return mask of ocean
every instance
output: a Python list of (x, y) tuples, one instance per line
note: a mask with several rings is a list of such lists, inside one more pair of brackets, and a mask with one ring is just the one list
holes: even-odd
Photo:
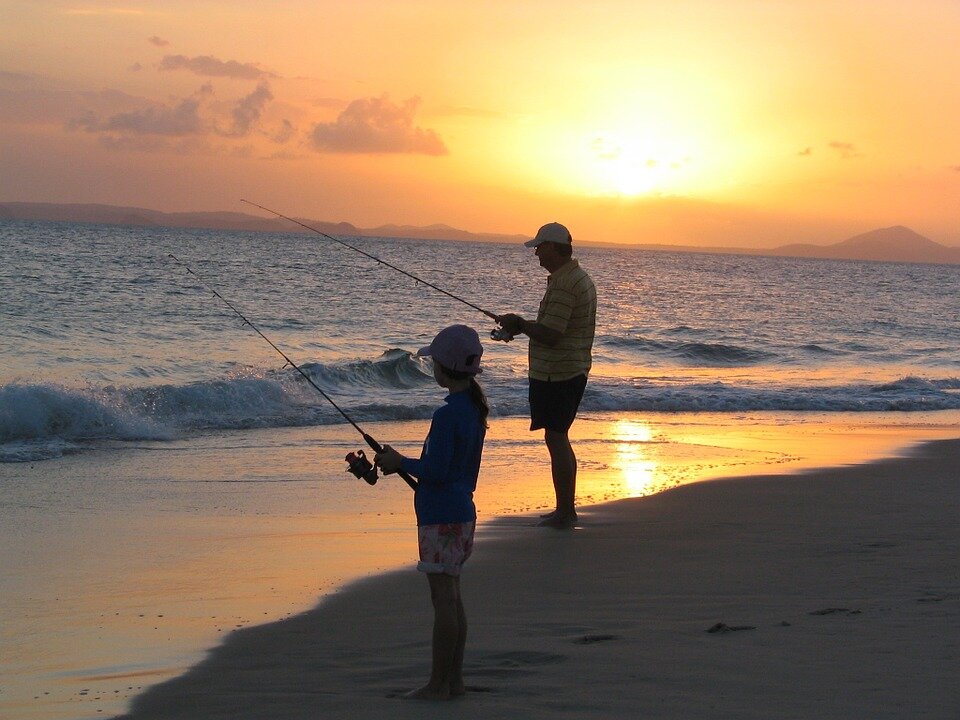
[[(0, 453), (0, 716), (44, 720), (97, 717), (120, 710), (143, 687), (183, 671), (228, 632), (297, 613), (363, 575), (410, 565), (412, 515), (409, 491), (393, 477), (372, 488), (345, 472), (344, 454), (364, 446), (356, 430), (261, 338), (206, 288), (216, 289), (292, 359), (365, 431), (410, 453), (419, 449), (431, 413), (442, 400), (427, 362), (412, 355), (446, 324), (471, 324), (485, 340), (494, 325), (481, 312), (316, 234), (273, 234), (0, 220)], [(791, 471), (815, 463), (847, 462), (887, 451), (916, 436), (954, 436), (960, 422), (960, 267), (682, 253), (578, 246), (576, 255), (597, 284), (600, 305), (593, 369), (573, 435), (580, 463), (579, 494), (582, 505), (668, 489), (682, 483), (729, 473)], [(534, 513), (552, 500), (542, 439), (526, 427), (526, 343), (485, 341), (483, 383), (493, 408), (477, 501), (483, 520)], [(491, 312), (535, 315), (546, 277), (529, 249), (506, 244), (343, 237), (346, 242)]]
[[(0, 463), (36, 461), (92, 450), (107, 442), (184, 440), (209, 431), (322, 425), (346, 421), (279, 356), (170, 257), (171, 252), (236, 306), (359, 422), (428, 418), (436, 402), (428, 364), (411, 355), (445, 324), (468, 323), (485, 337), (493, 326), (481, 313), (323, 237), (33, 222), (0, 223), (0, 250), (8, 261), (0, 272), (4, 344), (0, 348)], [(785, 411), (910, 412), (960, 408), (960, 267), (653, 252), (584, 247), (576, 253), (595, 280), (601, 300), (594, 367), (583, 405), (585, 411)], [(353, 237), (350, 244), (490, 311), (535, 315), (545, 276), (528, 249), (503, 245)], [(525, 414), (525, 344), (486, 342), (484, 382), (497, 418)]]

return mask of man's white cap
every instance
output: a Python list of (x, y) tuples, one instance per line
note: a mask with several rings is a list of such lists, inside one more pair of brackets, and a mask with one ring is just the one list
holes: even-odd
[(538, 231), (534, 238), (524, 243), (524, 247), (534, 248), (545, 242), (551, 242), (561, 244), (571, 244), (572, 240), (571, 235), (567, 228), (561, 224), (556, 222), (552, 222), (542, 226)]

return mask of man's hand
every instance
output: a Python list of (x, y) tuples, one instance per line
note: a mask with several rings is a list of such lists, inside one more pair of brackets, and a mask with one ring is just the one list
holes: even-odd
[(375, 454), (374, 463), (382, 470), (384, 474), (391, 474), (397, 472), (400, 468), (403, 456), (388, 445), (384, 445), (382, 451)]
[(520, 316), (512, 313), (496, 316), (496, 322), (506, 331), (512, 335), (515, 335), (521, 332), (521, 328), (525, 320)]

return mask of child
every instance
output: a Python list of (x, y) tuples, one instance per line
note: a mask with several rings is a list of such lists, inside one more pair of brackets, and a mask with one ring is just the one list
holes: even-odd
[(454, 325), (441, 330), (429, 346), (421, 349), (416, 355), (432, 357), (434, 377), (439, 385), (450, 390), (444, 405), (436, 410), (419, 459), (404, 457), (387, 445), (374, 461), (387, 474), (401, 469), (419, 480), (414, 501), (418, 527), (420, 561), (417, 569), (427, 574), (434, 611), (431, 677), (426, 685), (407, 694), (407, 698), (443, 700), (466, 694), (462, 671), (467, 626), (460, 590), (460, 569), (472, 551), (476, 514), (473, 498), (478, 476), (489, 408), (484, 393), (474, 376), (480, 372), (480, 359), (483, 349), (476, 331), (464, 325)]

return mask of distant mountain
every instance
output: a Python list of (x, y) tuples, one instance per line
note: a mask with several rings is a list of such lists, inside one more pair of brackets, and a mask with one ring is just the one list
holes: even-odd
[[(898, 262), (960, 264), (960, 247), (945, 246), (929, 239), (904, 226), (895, 226), (868, 232), (831, 245), (794, 244), (762, 249), (753, 248), (685, 246), (665, 244), (638, 244), (629, 246), (654, 251), (757, 255)], [(0, 204), (0, 219), (21, 219), (130, 225), (156, 227), (200, 228), (260, 232), (306, 232), (303, 228), (286, 220), (234, 212), (167, 213), (149, 209), (96, 204), (70, 204), (7, 202)], [(422, 226), (388, 224), (373, 228), (363, 229), (346, 222), (337, 223), (297, 218), (297, 220), (331, 235), (516, 243), (526, 240), (530, 236), (474, 233), (441, 224)], [(582, 245), (610, 247), (626, 247), (615, 243), (582, 241)]]
[(904, 226), (895, 226), (868, 232), (831, 245), (803, 244), (791, 244), (770, 248), (756, 248), (700, 246), (682, 246), (662, 244), (644, 244), (636, 246), (646, 250), (673, 252), (689, 252), (715, 254), (730, 254), (867, 261), (946, 264), (960, 264), (960, 247), (947, 246), (933, 241)]
[[(0, 219), (21, 219), (160, 227), (196, 228), (264, 232), (307, 232), (304, 228), (279, 218), (271, 218), (235, 212), (168, 213), (149, 209), (98, 204), (71, 204), (7, 202), (0, 204)], [(331, 235), (479, 241), (504, 242), (517, 242), (527, 240), (527, 236), (473, 233), (439, 224), (422, 227), (406, 225), (386, 225), (370, 229), (362, 229), (346, 222), (337, 223), (299, 218), (295, 219)]]
[(481, 234), (458, 229), (444, 224), (434, 224), (427, 226), (419, 226), (388, 224), (373, 228), (364, 229), (362, 235), (376, 237), (397, 237), (442, 240), (459, 240), (489, 242), (525, 242), (530, 237), (521, 235), (495, 234)]
[(797, 244), (781, 246), (770, 251), (769, 254), (781, 256), (897, 262), (922, 263), (939, 263), (960, 264), (960, 248), (945, 246), (929, 239), (904, 226), (894, 226), (864, 233), (831, 245)]
[[(96, 204), (68, 204), (9, 202), (0, 204), (0, 219), (26, 219), (69, 222), (78, 222), (156, 227), (199, 228), (267, 232), (278, 232), (303, 231), (303, 229), (278, 218), (266, 218), (238, 212), (215, 212), (169, 213), (149, 209)], [(331, 234), (362, 235), (361, 231), (351, 224), (314, 221), (312, 224), (320, 230)]]

